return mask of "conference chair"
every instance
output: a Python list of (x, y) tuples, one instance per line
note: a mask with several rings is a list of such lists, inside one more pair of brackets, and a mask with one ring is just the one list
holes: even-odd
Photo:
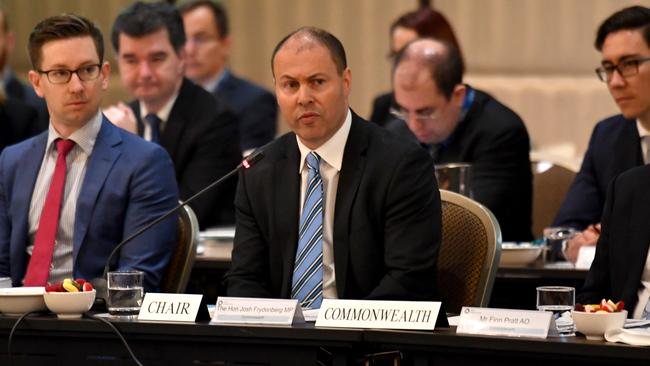
[(162, 293), (184, 293), (190, 276), (196, 255), (199, 236), (199, 231), (198, 220), (192, 209), (187, 204), (178, 214), (178, 240), (169, 264), (165, 272), (161, 288)]
[(570, 168), (548, 160), (531, 160), (531, 167), (533, 174), (533, 203), (532, 226), (534, 238), (542, 238), (544, 228), (550, 227), (577, 173)]
[(440, 190), (442, 205), (442, 242), (438, 258), (438, 270), (437, 274), (438, 288), (445, 302), (446, 312), (458, 314), (463, 306), (486, 307), (489, 302), (499, 261), (502, 237), (499, 225), (495, 217), (486, 207), (471, 199), (450, 191)]

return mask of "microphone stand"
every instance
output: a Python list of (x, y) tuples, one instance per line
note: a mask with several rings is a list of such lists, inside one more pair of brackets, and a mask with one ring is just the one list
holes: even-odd
[(156, 219), (142, 227), (114, 247), (108, 257), (101, 277), (93, 280), (92, 282), (96, 290), (97, 298), (107, 300), (107, 274), (109, 270), (112, 258), (123, 246), (154, 226), (170, 216), (186, 205), (190, 203), (200, 196), (234, 175), (242, 168), (248, 169), (265, 157), (262, 151), (256, 151), (247, 157), (235, 168), (220, 178), (179, 204), (175, 207)]

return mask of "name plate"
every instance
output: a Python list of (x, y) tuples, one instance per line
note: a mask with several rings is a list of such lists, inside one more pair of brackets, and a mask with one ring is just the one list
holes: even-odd
[(457, 333), (485, 335), (492, 335), (518, 337), (545, 338), (547, 337), (551, 323), (552, 312), (506, 309), (479, 308), (477, 307), (462, 307), (457, 329)]
[(137, 320), (173, 321), (182, 322), (193, 322), (196, 320), (200, 307), (203, 295), (197, 294), (152, 293), (146, 293)]
[(399, 301), (356, 300), (324, 299), (317, 317), (316, 326), (348, 328), (402, 329), (421, 330), (434, 330), (441, 303), (439, 302)]
[(213, 317), (210, 323), (221, 324), (257, 324), (280, 325), (290, 325), (294, 323), (304, 323), (304, 318), (301, 309), (298, 305), (298, 300), (294, 299), (243, 298), (237, 297), (218, 297)]

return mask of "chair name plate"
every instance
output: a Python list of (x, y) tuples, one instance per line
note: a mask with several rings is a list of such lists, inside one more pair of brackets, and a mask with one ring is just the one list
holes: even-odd
[(356, 300), (324, 299), (317, 317), (316, 326), (329, 327), (352, 328), (397, 329), (424, 330), (434, 330), (437, 317), (441, 306), (440, 302), (402, 301)]
[(137, 320), (171, 321), (176, 322), (195, 322), (200, 308), (203, 295), (197, 294), (156, 293), (146, 293)]
[(214, 313), (211, 322), (213, 324), (255, 324), (278, 325), (290, 325), (294, 323), (304, 323), (304, 318), (301, 309), (298, 305), (298, 300), (294, 299), (243, 298), (237, 297), (218, 297)]
[(470, 307), (462, 307), (458, 325), (456, 331), (460, 334), (472, 334), (516, 337), (547, 338), (551, 322), (552, 313), (540, 311)]

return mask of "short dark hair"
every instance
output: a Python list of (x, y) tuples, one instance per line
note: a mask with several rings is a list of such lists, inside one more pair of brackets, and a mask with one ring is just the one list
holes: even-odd
[(104, 49), (103, 36), (100, 30), (94, 23), (83, 17), (72, 14), (63, 14), (61, 15), (53, 16), (45, 19), (36, 25), (29, 37), (28, 48), (31, 63), (34, 70), (39, 70), (42, 62), (42, 48), (45, 43), (57, 40), (88, 36), (91, 37), (95, 45), (100, 65), (103, 61), (104, 57)]
[(419, 39), (409, 43), (400, 50), (396, 56), (393, 66), (393, 74), (401, 62), (411, 59), (416, 59), (421, 60), (428, 69), (437, 87), (448, 100), (452, 96), (454, 89), (457, 85), (462, 83), (463, 75), (463, 65), (461, 56), (457, 48), (453, 45), (447, 42), (440, 40), (432, 40), (438, 42), (443, 45), (443, 52), (430, 55), (415, 55), (410, 50), (412, 44), (421, 40)]
[(9, 30), (9, 21), (7, 15), (7, 13), (2, 3), (0, 3), (0, 19), (2, 19), (2, 26), (1, 28), (6, 34)]
[(178, 10), (171, 4), (164, 2), (159, 2), (147, 3), (139, 1), (130, 5), (121, 12), (117, 17), (113, 25), (111, 38), (114, 49), (119, 53), (119, 35), (123, 33), (131, 37), (142, 37), (159, 31), (163, 29), (167, 30), (170, 43), (177, 54), (181, 51), (186, 41), (182, 18)]
[(603, 44), (607, 36), (611, 33), (623, 30), (639, 30), (643, 37), (647, 46), (650, 47), (650, 8), (639, 6), (631, 6), (618, 11), (610, 16), (602, 23), (598, 29), (595, 42), (595, 47), (598, 51), (602, 51)]
[(229, 35), (229, 22), (227, 14), (224, 7), (220, 4), (210, 0), (195, 0), (183, 4), (179, 6), (179, 10), (182, 15), (201, 7), (205, 7), (209, 9), (212, 13), (216, 22), (215, 26), (218, 34), (221, 39)]
[(301, 27), (284, 37), (276, 46), (273, 51), (271, 61), (271, 70), (274, 75), (273, 64), (276, 55), (288, 40), (301, 35), (305, 35), (314, 42), (327, 48), (339, 74), (341, 76), (347, 67), (347, 61), (344, 48), (341, 42), (332, 34), (322, 29), (314, 27)]

